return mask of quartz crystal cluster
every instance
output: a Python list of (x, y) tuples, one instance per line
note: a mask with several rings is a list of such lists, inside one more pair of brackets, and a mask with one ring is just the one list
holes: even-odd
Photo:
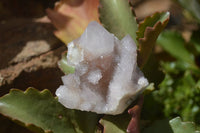
[(91, 22), (86, 29), (82, 36), (68, 44), (67, 63), (70, 67), (75, 67), (75, 72), (62, 77), (63, 84), (57, 89), (56, 94), (60, 103), (61, 103), (66, 107), (72, 109), (77, 109), (85, 111), (90, 111), (102, 114), (110, 114), (114, 115), (122, 113), (130, 104), (144, 89), (148, 85), (148, 81), (140, 70), (137, 65), (137, 49), (136, 45), (132, 39), (129, 35), (125, 36), (122, 40), (118, 40), (114, 35), (110, 33), (99, 24), (96, 22)]

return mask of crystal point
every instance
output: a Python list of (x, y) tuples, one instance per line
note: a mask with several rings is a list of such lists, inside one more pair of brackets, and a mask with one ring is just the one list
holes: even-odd
[(62, 85), (57, 89), (56, 94), (60, 103), (62, 103), (65, 107), (73, 109), (77, 109), (86, 111), (90, 111), (102, 114), (111, 114), (113, 115), (122, 113), (139, 94), (142, 93), (145, 88), (149, 83), (140, 70), (137, 65), (137, 48), (135, 43), (129, 35), (125, 36), (121, 41), (117, 39), (114, 35), (110, 33), (99, 24), (96, 22), (91, 22), (81, 37), (74, 41), (70, 43), (72, 45), (68, 45), (68, 50), (67, 61), (75, 67), (75, 73), (63, 76), (62, 79), (64, 85)]

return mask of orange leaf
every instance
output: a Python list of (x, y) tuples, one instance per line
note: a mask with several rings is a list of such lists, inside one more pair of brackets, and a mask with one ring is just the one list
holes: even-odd
[(83, 32), (89, 23), (89, 22), (94, 21), (99, 21), (98, 17), (99, 19), (98, 10), (99, 0), (60, 0), (60, 2), (56, 3), (54, 10), (48, 9), (47, 8), (47, 13), (49, 18), (53, 24), (57, 29), (57, 31), (55, 31), (55, 35), (66, 44), (71, 41), (79, 37)]

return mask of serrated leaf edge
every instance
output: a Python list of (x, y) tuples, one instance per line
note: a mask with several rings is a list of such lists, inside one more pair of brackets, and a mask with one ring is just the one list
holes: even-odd
[[(150, 19), (159, 14), (166, 13), (164, 11), (162, 12), (156, 12), (152, 15), (150, 15), (146, 17), (145, 18), (143, 21), (139, 22), (138, 27), (138, 29), (136, 33), (137, 37), (136, 38), (137, 40), (142, 39), (138, 37), (138, 33), (140, 32), (140, 28), (142, 24), (146, 21), (148, 21), (148, 19)], [(157, 25), (156, 24), (160, 22), (163, 26), (164, 25), (168, 23), (170, 15), (170, 12), (166, 11), (168, 12), (166, 12), (168, 16), (167, 20), (166, 18), (165, 21), (161, 22), (162, 21), (157, 21), (159, 22), (155, 23), (153, 27), (149, 27), (148, 25), (144, 32), (144, 36), (141, 38), (145, 38), (145, 33), (147, 28), (152, 28), (152, 30), (156, 28), (153, 28)]]
[[(144, 36), (141, 38), (137, 38), (138, 36), (136, 38), (138, 41), (140, 45), (139, 44), (138, 55), (138, 64), (140, 68), (143, 68), (147, 61), (149, 56), (150, 56), (152, 50), (155, 44), (151, 45), (150, 50), (149, 49), (148, 53), (146, 52), (147, 55), (144, 56), (142, 52), (141, 54), (142, 42), (144, 42), (148, 41), (148, 36), (147, 36), (149, 32), (153, 32), (158, 30), (156, 29), (158, 29), (162, 28), (161, 29), (158, 33), (162, 31), (164, 28), (161, 27), (167, 27), (165, 26), (167, 25), (169, 21), (170, 14), (171, 13), (167, 12), (168, 15), (167, 20), (166, 18), (163, 22), (159, 21), (155, 23), (153, 27), (151, 27), (147, 26), (144, 32)], [(165, 13), (163, 12), (157, 12), (155, 13), (151, 16), (146, 17), (143, 21), (139, 23), (138, 31), (136, 32), (136, 36), (137, 35), (140, 29), (139, 28), (144, 22), (158, 14)], [(158, 38), (159, 34), (155, 37), (155, 39), (156, 37), (155, 42), (157, 38)], [(145, 57), (146, 56), (148, 57)]]
[[(39, 91), (36, 89), (32, 87), (27, 88), (25, 91), (23, 91), (19, 89), (11, 89), (8, 94), (5, 95), (1, 97), (0, 98), (1, 99), (10, 95), (14, 92), (14, 93), (17, 92), (22, 93), (26, 95), (30, 93), (30, 91), (33, 91), (37, 93), (37, 94), (44, 95), (48, 94), (50, 96), (56, 100), (57, 99), (53, 97), (53, 96), (48, 89), (45, 89), (41, 91)], [(33, 127), (39, 129), (37, 130), (41, 130), (41, 133), (43, 130), (43, 133), (53, 133), (53, 131), (49, 130), (45, 130), (40, 127), (36, 126), (35, 124), (29, 123), (25, 123), (17, 119), (11, 117), (5, 114), (0, 113), (2, 115), (16, 123), (25, 127), (29, 129), (30, 130), (31, 130), (30, 127)]]
[(42, 94), (43, 95), (48, 94), (48, 95), (53, 97), (54, 98), (51, 92), (47, 89), (45, 89), (41, 91), (38, 90), (33, 87), (30, 87), (28, 88), (24, 91), (19, 89), (15, 89), (15, 88), (10, 90), (8, 94), (6, 94), (1, 97), (0, 98), (1, 99), (9, 95), (14, 92), (17, 92), (22, 93), (26, 95), (29, 93), (30, 93), (30, 91), (36, 92), (38, 94)]

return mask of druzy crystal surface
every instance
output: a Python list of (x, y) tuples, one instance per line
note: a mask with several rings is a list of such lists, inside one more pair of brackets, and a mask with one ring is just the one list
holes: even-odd
[(143, 75), (137, 65), (137, 49), (136, 45), (132, 39), (129, 35), (125, 36), (122, 40), (118, 40), (114, 35), (110, 33), (99, 24), (96, 22), (91, 22), (86, 29), (82, 36), (68, 44), (67, 64), (70, 66), (75, 68), (75, 72), (73, 74), (69, 74), (62, 77), (63, 84), (57, 89), (56, 94), (60, 103), (61, 103), (66, 107), (72, 109), (77, 109), (85, 111), (90, 111), (95, 112), (101, 114), (110, 114), (114, 115), (122, 113), (130, 104), (145, 88), (148, 84), (147, 79)]

